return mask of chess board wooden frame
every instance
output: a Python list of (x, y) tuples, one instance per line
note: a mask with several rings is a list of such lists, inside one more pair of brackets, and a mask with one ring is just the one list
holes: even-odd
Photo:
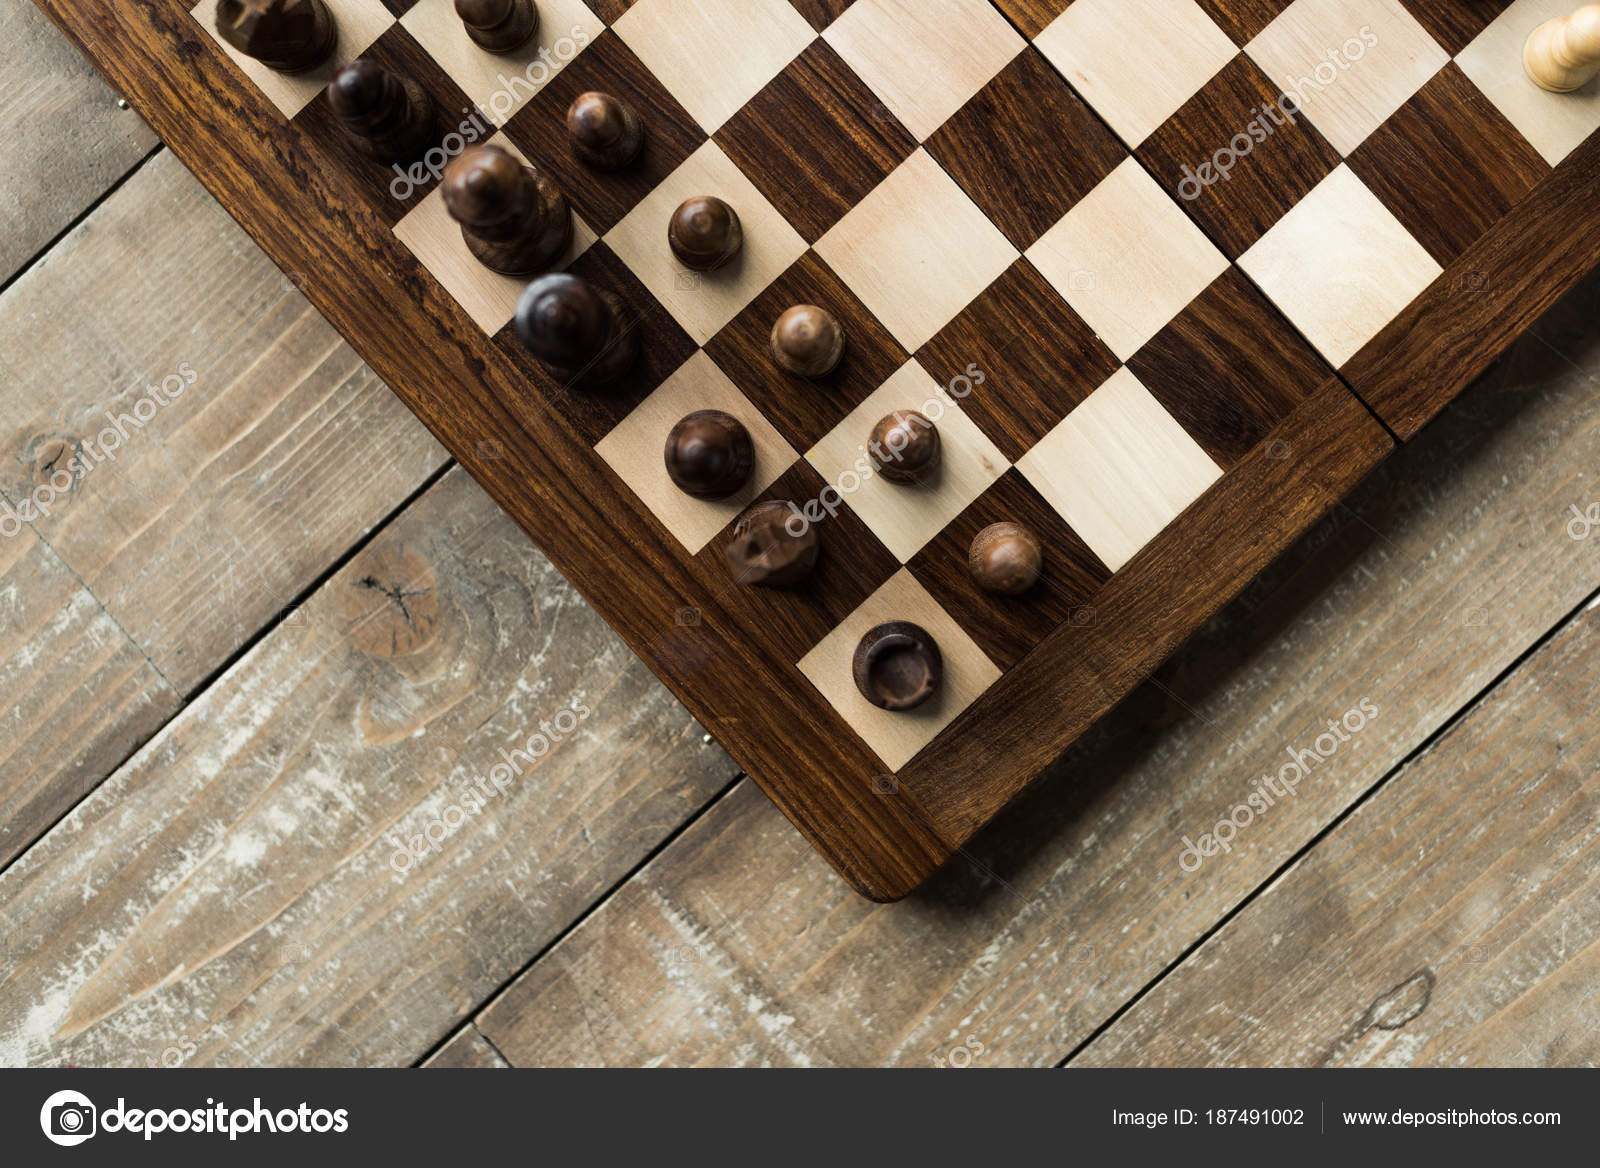
[[(125, 98), (857, 890), (880, 901), (905, 896), (1391, 451), (1421, 428), (1600, 258), (1600, 101), (1588, 90), (1559, 108), (1526, 91), (1514, 56), (1527, 24), (1572, 7), (1568, 0), (969, 0), (926, 0), (918, 22), (904, 0), (751, 0), (761, 51), (722, 57), (728, 75), (685, 67), (662, 28), (701, 5), (720, 11), (707, 28), (731, 36), (724, 0), (543, 0), (546, 29), (580, 49), (530, 97), (488, 120), (569, 186), (580, 221), (573, 268), (645, 302), (643, 380), (621, 406), (566, 390), (502, 338), (514, 290), (454, 261), (430, 177), (415, 189), (351, 152), (327, 118), (320, 74), (296, 84), (250, 72), (221, 48), (201, 19), (215, 0), (36, 0)], [(816, 497), (841, 417), (924, 392), (952, 408), (948, 432), (965, 473), (990, 477), (949, 500), (931, 538), (881, 494), (844, 507), (824, 533), (823, 579), (799, 596), (732, 588), (716, 554), (727, 521), (661, 497), (628, 452), (654, 441), (654, 413), (730, 393), (770, 432), (763, 497)], [(865, 721), (840, 679), (841, 648), (877, 615), (927, 620), (954, 660), (951, 707), (926, 726)], [(437, 0), (336, 0), (348, 56), (359, 50), (418, 76), (446, 109), (483, 110), (484, 63), (451, 49)], [(629, 212), (697, 185), (731, 186), (753, 232), (742, 289), (661, 286), (683, 276), (644, 248), (657, 216)], [(562, 157), (555, 108), (580, 87), (612, 87), (642, 108), (653, 134), (643, 173), (609, 188)], [(851, 355), (842, 386), (786, 386), (757, 360), (762, 330), (780, 308), (803, 297), (851, 302)], [(988, 608), (961, 576), (962, 543), (985, 522), (1019, 515), (1047, 530), (1053, 573), (1028, 608)], [(1070, 479), (1101, 456), (1093, 435), (1133, 431), (1174, 481), (1131, 484), (1168, 509), (1154, 534), (1114, 508), (1083, 509)], [(1165, 188), (1242, 133), (1283, 72), (1326, 55), (1344, 72), (1281, 133), (1268, 132), (1194, 201)], [(1127, 253), (1188, 230), (1202, 242), (1165, 258), (1160, 281), (1072, 266), (1113, 242)], [(870, 247), (937, 202), (943, 250), (875, 256)], [(1370, 69), (1349, 68), (1357, 44), (1326, 36), (1334, 12), (1366, 18)], [(941, 395), (970, 365), (1007, 387), (1008, 399)], [(795, 135), (839, 100), (857, 109), (810, 146)], [(1332, 241), (1322, 288), (1301, 290), (1308, 250)], [(941, 281), (904, 285), (930, 254), (946, 265)], [(1137, 54), (1159, 59), (1159, 74), (1121, 82)], [(905, 59), (870, 56), (891, 29)], [(1131, 205), (1155, 217), (1159, 232), (1122, 221)]]

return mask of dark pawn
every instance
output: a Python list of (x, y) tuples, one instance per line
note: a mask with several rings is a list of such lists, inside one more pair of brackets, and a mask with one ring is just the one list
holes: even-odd
[(613, 294), (599, 290), (578, 276), (560, 273), (543, 276), (532, 283), (520, 299), (515, 318), (516, 332), (535, 357), (573, 384), (587, 388), (604, 384), (625, 373), (639, 354), (636, 330), (623, 330), (621, 304)]
[(737, 213), (724, 201), (713, 196), (697, 196), (684, 201), (673, 214), (668, 231), (669, 244), (680, 262), (690, 269), (701, 271), (712, 271), (724, 265), (738, 253), (743, 243), (742, 227)]
[(916, 484), (930, 477), (940, 464), (941, 440), (935, 425), (919, 412), (902, 410), (893, 412), (879, 421), (872, 431), (869, 446), (874, 464), (885, 479), (898, 484)]
[(499, 54), (513, 53), (532, 39), (539, 27), (539, 13), (533, 0), (455, 0), (455, 8), (470, 39), (488, 52)]
[(820, 542), (814, 526), (806, 522), (798, 536), (789, 521), (800, 514), (791, 502), (769, 501), (752, 507), (737, 522), (725, 551), (725, 557), (734, 579), (741, 584), (772, 587), (785, 587), (798, 584), (812, 572), (819, 558)]
[(770, 339), (770, 348), (774, 361), (787, 372), (804, 377), (822, 377), (836, 368), (842, 357), (845, 341), (841, 325), (832, 314), (815, 305), (796, 305), (785, 311), (775, 323)]
[(687, 415), (672, 428), (665, 445), (664, 458), (669, 477), (685, 493), (707, 500), (724, 499), (736, 493), (746, 485), (754, 468), (755, 454), (753, 443), (747, 428), (733, 416), (719, 410), (702, 410)]
[(330, 106), (358, 149), (380, 163), (389, 165), (412, 161), (430, 146), (436, 129), (433, 105), (425, 90), (413, 80), (399, 76), (370, 61), (358, 60), (340, 70), (328, 87)]
[(985, 590), (1006, 595), (1019, 595), (1029, 590), (1039, 579), (1042, 569), (1042, 548), (1036, 535), (1026, 527), (1012, 522), (999, 522), (984, 528), (974, 539), (969, 550), (969, 571), (976, 582)]
[(610, 94), (592, 91), (579, 95), (568, 109), (567, 127), (573, 152), (582, 163), (596, 170), (611, 171), (625, 167), (635, 159), (644, 145), (645, 131), (639, 115), (631, 106)]
[(921, 627), (903, 620), (879, 625), (869, 631), (859, 643), (853, 661), (853, 674), (858, 690), (873, 706), (892, 711), (906, 711), (919, 707), (935, 695), (942, 682), (942, 656), (932, 637)]
[(241, 53), (279, 72), (298, 73), (312, 69), (331, 58), (337, 45), (337, 25), (324, 0), (220, 0), (216, 13), (217, 32), (224, 41)]
[(500, 146), (482, 145), (470, 148), (446, 168), (442, 194), (451, 216), (462, 225), (464, 241), (477, 259), (490, 269), (512, 277), (527, 277), (549, 269), (567, 249), (574, 233), (568, 199), (547, 175), (525, 164)]

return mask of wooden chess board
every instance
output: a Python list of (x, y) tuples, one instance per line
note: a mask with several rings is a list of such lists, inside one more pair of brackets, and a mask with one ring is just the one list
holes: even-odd
[[(1519, 49), (1534, 25), (1570, 11), (1574, 0), (541, 0), (538, 41), (513, 57), (490, 56), (466, 40), (448, 0), (333, 0), (343, 62), (362, 54), (420, 81), (448, 117), (433, 164), (396, 172), (362, 159), (341, 135), (322, 92), (333, 67), (286, 79), (224, 49), (210, 27), (215, 0), (38, 0), (105, 75), (855, 888), (879, 900), (907, 894), (1393, 449), (1427, 422), (1600, 256), (1600, 91), (1547, 95), (1523, 77)], [(501, 141), (558, 178), (579, 222), (565, 267), (620, 296), (641, 336), (641, 362), (619, 385), (571, 390), (529, 357), (509, 325), (521, 286), (474, 263), (441, 203), (437, 164), (471, 135)], [(720, 554), (735, 516), (760, 498), (814, 505), (824, 555), (799, 590), (741, 588)], [(756, 437), (757, 479), (733, 500), (703, 503), (670, 488), (659, 453), (673, 420), (703, 407), (734, 413)], [(903, 618), (935, 634), (947, 666), (940, 697), (910, 714), (877, 710), (853, 689), (849, 656), (868, 626)], [(616, 92), (644, 114), (649, 145), (632, 168), (606, 176), (577, 165), (564, 138), (564, 110), (588, 89)], [(938, 482), (908, 491), (860, 471), (871, 423), (894, 408), (919, 409), (939, 423), (946, 463)], [(747, 247), (736, 265), (708, 275), (679, 268), (664, 242), (669, 210), (695, 193), (725, 197), (743, 217)], [(1026, 521), (1045, 541), (1045, 579), (1019, 599), (980, 593), (964, 566), (973, 534), (1005, 518)], [(849, 348), (839, 371), (810, 383), (777, 371), (766, 350), (773, 319), (791, 303), (823, 304), (843, 321)]]

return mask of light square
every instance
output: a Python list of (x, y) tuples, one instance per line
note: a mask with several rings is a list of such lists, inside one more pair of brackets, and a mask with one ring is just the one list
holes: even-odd
[[(1298, 99), (1304, 114), (1340, 153), (1346, 157), (1449, 62), (1448, 54), (1397, 0), (1296, 0), (1247, 46), (1246, 51), (1279, 87)], [(1517, 58), (1512, 56), (1504, 68), (1513, 69)]]
[(1600, 126), (1600, 80), (1593, 81), (1573, 93), (1557, 94), (1542, 90), (1529, 79), (1521, 65), (1523, 46), (1532, 32), (1549, 19), (1568, 16), (1576, 9), (1571, 0), (1517, 0), (1456, 58), (1458, 66), (1552, 166), (1558, 165)]
[(1443, 272), (1440, 265), (1348, 167), (1342, 164), (1265, 234), (1237, 263), (1336, 368), (1349, 360)]
[(814, 248), (909, 352), (924, 345), (1019, 257), (1016, 248), (923, 148), (919, 148), (886, 179), (841, 219)]
[(988, 0), (858, 0), (822, 34), (827, 41), (920, 142), (928, 138), (981, 89), (1025, 47), (1025, 42)]
[(473, 102), (496, 126), (501, 126), (604, 29), (604, 23), (580, 0), (538, 0), (539, 30), (527, 45), (511, 54), (495, 54), (481, 48), (466, 35), (452, 0), (421, 0), (400, 19), (407, 30)]
[(1239, 53), (1233, 42), (1193, 0), (1077, 0), (1036, 38), (1035, 45), (1067, 78), (1131, 148), (1137, 146), (1198, 92)]
[[(798, 663), (799, 667), (843, 718), (890, 769), (899, 770), (1000, 677), (1001, 671), (911, 574), (903, 567)], [(890, 712), (871, 705), (859, 692), (853, 681), (853, 657), (859, 641), (874, 626), (892, 621), (910, 621), (929, 633), (939, 648), (945, 672), (940, 690), (926, 704), (911, 711)]]
[(256, 61), (239, 53), (218, 36), (216, 28), (217, 0), (202, 0), (192, 11), (192, 15), (220, 47), (286, 118), (294, 118), (329, 84), (337, 71), (357, 58), (397, 22), (381, 0), (327, 0), (338, 29), (338, 42), (333, 57), (316, 69), (293, 75), (279, 73)]
[(709, 134), (716, 131), (816, 38), (814, 29), (787, 0), (639, 0), (613, 24), (616, 32)]
[[(798, 460), (797, 454), (704, 351), (698, 351), (622, 421), (595, 447), (598, 453), (690, 554), (696, 554)], [(684, 493), (669, 479), (663, 453), (669, 433), (679, 420), (691, 413), (709, 409), (722, 410), (742, 422), (749, 431), (756, 453), (756, 464), (749, 483), (737, 494), (725, 500), (705, 501)]]
[(1122, 360), (1129, 359), (1229, 267), (1226, 258), (1155, 182), (1138, 162), (1130, 157), (1028, 250), (1027, 257)]
[[(444, 203), (442, 189), (436, 186), (394, 228), (394, 232), (487, 335), (494, 335), (512, 319), (517, 304), (530, 279), (504, 276), (484, 266), (468, 250), (459, 225), (452, 219)], [(574, 213), (572, 245), (555, 266), (555, 270), (565, 269), (593, 244), (597, 237), (590, 227)], [(504, 134), (498, 134), (487, 141), (506, 149), (527, 163), (527, 157)]]
[(1161, 405), (1131, 371), (1123, 367), (1019, 460), (1018, 468), (1110, 569), (1118, 570), (1224, 474), (1221, 469)]
[[(812, 449), (806, 458), (826, 481), (841, 488), (859, 477), (860, 489), (846, 493), (849, 506), (902, 563), (907, 562), (1009, 468), (1006, 458), (915, 359), (907, 362)], [(915, 485), (896, 484), (876, 474), (863, 475), (860, 469), (868, 464), (867, 440), (877, 422), (895, 410), (916, 410), (936, 425), (941, 441), (941, 467), (931, 480)]]
[[(714, 141), (707, 141), (604, 237), (606, 242), (699, 345), (704, 345), (807, 250), (804, 240)], [(667, 241), (668, 225), (674, 211), (685, 200), (696, 195), (714, 195), (727, 201), (740, 217), (744, 246), (731, 262), (714, 272), (695, 272), (678, 263)]]

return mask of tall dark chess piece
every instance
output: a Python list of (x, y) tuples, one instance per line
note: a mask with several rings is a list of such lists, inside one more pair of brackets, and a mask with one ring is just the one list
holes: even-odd
[(792, 522), (800, 514), (791, 502), (768, 501), (755, 505), (737, 521), (724, 553), (731, 575), (740, 584), (771, 587), (784, 587), (798, 584), (812, 572), (819, 559), (820, 541), (814, 524)]
[(684, 201), (675, 211), (669, 224), (668, 239), (673, 252), (681, 263), (695, 271), (712, 271), (725, 265), (739, 252), (743, 242), (742, 225), (737, 214), (728, 203), (713, 196), (697, 196)]
[(571, 384), (586, 388), (602, 385), (624, 374), (638, 356), (639, 341), (635, 330), (624, 328), (620, 301), (613, 294), (601, 291), (582, 278), (560, 272), (542, 277), (531, 284), (520, 300), (515, 317), (516, 332), (534, 356)]
[(735, 417), (720, 410), (700, 410), (685, 416), (671, 430), (665, 444), (664, 459), (669, 476), (680, 490), (698, 498), (713, 500), (728, 498), (743, 488), (749, 480), (755, 464), (754, 444), (747, 428)]
[(475, 257), (490, 269), (512, 277), (528, 277), (549, 269), (568, 248), (574, 230), (567, 198), (550, 177), (496, 145), (480, 145), (468, 149), (447, 167), (443, 182), (443, 196), (448, 211), (462, 227), (463, 238)]
[(642, 121), (631, 105), (609, 94), (591, 91), (579, 95), (568, 109), (567, 127), (573, 153), (583, 163), (594, 170), (613, 171), (626, 166), (635, 159), (644, 145), (645, 133)]
[(358, 149), (383, 165), (405, 163), (418, 157), (433, 143), (437, 125), (432, 101), (419, 83), (392, 73), (371, 61), (359, 60), (340, 70), (327, 89), (332, 110)]
[(917, 625), (901, 620), (875, 626), (859, 642), (853, 660), (853, 676), (859, 692), (872, 704), (889, 711), (907, 711), (924, 704), (939, 690), (943, 679), (942, 655), (931, 635)]
[(539, 25), (539, 14), (534, 0), (455, 0), (455, 9), (470, 39), (488, 52), (502, 54), (515, 52), (529, 42), (537, 32)]
[(313, 69), (331, 57), (337, 45), (337, 25), (324, 0), (220, 0), (216, 13), (216, 25), (219, 36), (237, 51), (277, 71), (292, 74)]

